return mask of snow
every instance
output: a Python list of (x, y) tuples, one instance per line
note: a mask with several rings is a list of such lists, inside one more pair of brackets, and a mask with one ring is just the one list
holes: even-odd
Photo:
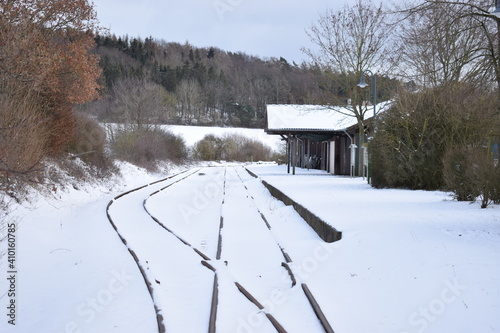
[[(181, 136), (184, 140), (188, 148), (192, 148), (197, 142), (203, 139), (206, 135), (211, 134), (220, 137), (228, 135), (241, 135), (251, 139), (254, 139), (259, 141), (266, 145), (275, 151), (280, 151), (282, 146), (280, 137), (268, 135), (263, 129), (229, 127), (189, 126), (185, 125), (161, 125), (160, 128), (166, 131), (170, 131), (175, 134)], [(120, 128), (121, 125), (113, 123), (106, 123), (101, 125), (105, 128), (109, 127), (112, 129)]]
[(336, 108), (314, 105), (267, 105), (268, 125), (268, 130), (287, 130), (291, 129), (300, 130), (316, 130), (333, 131), (345, 129), (357, 123), (354, 117), (349, 116), (350, 111), (344, 108), (334, 107)]
[[(12, 205), (13, 212), (9, 217), (9, 223), (17, 224), (16, 241), (17, 281), (15, 298), (7, 297), (7, 263), (5, 254), (0, 259), (0, 271), (2, 275), (0, 282), (0, 301), (3, 311), (0, 326), (0, 332), (103, 332), (120, 331), (153, 332), (154, 328), (144, 313), (154, 314), (147, 290), (134, 262), (107, 221), (105, 209), (112, 196), (109, 192), (110, 185), (123, 190), (123, 186), (114, 183), (98, 186), (87, 186), (85, 191), (77, 191), (69, 185), (66, 189), (60, 189), (52, 196), (37, 195), (22, 205)], [(122, 170), (128, 173), (123, 180), (134, 184), (151, 178), (133, 166), (121, 164)], [(6, 307), (9, 300), (14, 298), (17, 304), (16, 326), (8, 324)], [(5, 251), (7, 244), (2, 241), (0, 249)], [(136, 175), (141, 175), (141, 179), (137, 179)]]
[(302, 170), (295, 176), (288, 176), (284, 167), (261, 166), (250, 169), (342, 232), (343, 238), (328, 257), (311, 264), (306, 280), (313, 291), (319, 291), (317, 298), (327, 316), (332, 319), (334, 331), (341, 332), (493, 332), (500, 328), (498, 313), (500, 306), (500, 270), (497, 263), (500, 253), (500, 215), (496, 206), (482, 211), (477, 204), (453, 202), (449, 193), (399, 190), (378, 190), (371, 188), (363, 179), (331, 176), (323, 172)]
[[(219, 301), (217, 325), (218, 332), (275, 332), (264, 313), (272, 314), (289, 332), (322, 332), (321, 327), (299, 286), (306, 282), (335, 332), (494, 332), (500, 330), (500, 266), (500, 215), (497, 206), (481, 210), (478, 204), (454, 202), (449, 193), (417, 191), (372, 189), (363, 179), (333, 176), (321, 171), (297, 169), (297, 176), (286, 175), (286, 167), (269, 164), (246, 166), (251, 170), (342, 232), (343, 239), (334, 243), (324, 243), (292, 208), (272, 198), (259, 179), (252, 178), (241, 166), (219, 164), (213, 167), (191, 168), (181, 175), (182, 167), (168, 171), (174, 177), (156, 184), (150, 183), (168, 175), (153, 174), (121, 162), (122, 180), (58, 189), (53, 196), (34, 195), (24, 204), (12, 203), (9, 221), (19, 226), (16, 235), (16, 326), (8, 325), (7, 308), (8, 303), (7, 256), (0, 258), (0, 306), (2, 313), (0, 332), (157, 332), (155, 309), (142, 275), (128, 249), (135, 252), (154, 288), (154, 304), (160, 309), (167, 332), (198, 332), (207, 330), (214, 273), (203, 266), (195, 248), (210, 258), (219, 279)], [(125, 246), (107, 219), (106, 206), (119, 193), (145, 184), (151, 185), (113, 201), (108, 212), (127, 242)], [(265, 306), (260, 311), (236, 289), (234, 282), (239, 282)], [(298, 284), (292, 287), (289, 275), (280, 265), (284, 261), (280, 247), (291, 257), (290, 265)], [(221, 259), (216, 259), (220, 221), (223, 217)], [(154, 223), (148, 213), (163, 223), (171, 232)], [(0, 245), (4, 255), (8, 245), (3, 241)], [(264, 215), (272, 229), (267, 228), (260, 214)], [(186, 247), (179, 237), (191, 245)]]
[[(166, 331), (171, 332), (180, 332), (184, 330), (188, 332), (201, 332), (208, 326), (208, 316), (203, 316), (203, 310), (210, 308), (211, 287), (213, 283), (211, 272), (202, 266), (198, 256), (195, 252), (179, 243), (174, 235), (164, 231), (159, 224), (152, 223), (150, 216), (142, 207), (144, 198), (150, 193), (160, 189), (184, 176), (180, 175), (171, 180), (149, 186), (115, 201), (110, 207), (109, 212), (120, 233), (127, 241), (127, 246), (133, 250), (144, 265), (151, 282), (155, 284), (155, 302), (162, 311), (162, 315), (166, 320)], [(186, 320), (188, 313), (201, 313), (197, 320)], [(178, 322), (170, 319), (179, 318)], [(194, 298), (198, 302), (191, 302)], [(206, 302), (199, 302), (200, 298)], [(169, 286), (176, 286), (170, 289)]]
[[(353, 115), (353, 111), (346, 107), (336, 106), (306, 105), (289, 105), (272, 104), (267, 105), (268, 131), (299, 130), (308, 131), (340, 131), (357, 124), (357, 120)], [(377, 105), (377, 113), (383, 112), (392, 102), (384, 102)], [(367, 107), (366, 115), (373, 115), (373, 107)]]
[(171, 131), (175, 134), (179, 135), (183, 137), (188, 147), (192, 147), (196, 143), (204, 138), (205, 135), (212, 134), (218, 136), (232, 135), (237, 134), (242, 135), (251, 139), (255, 139), (260, 141), (275, 151), (279, 151), (281, 146), (281, 141), (280, 137), (267, 135), (263, 129), (236, 128), (226, 127), (213, 127), (191, 126), (169, 125), (161, 127)]

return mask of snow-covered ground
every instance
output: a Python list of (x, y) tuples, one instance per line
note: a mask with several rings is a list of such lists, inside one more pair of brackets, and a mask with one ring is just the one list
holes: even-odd
[(161, 128), (167, 129), (178, 135), (182, 136), (186, 142), (187, 146), (192, 147), (197, 142), (201, 140), (205, 135), (210, 134), (218, 136), (231, 135), (236, 134), (245, 136), (249, 138), (258, 140), (265, 144), (275, 151), (280, 151), (281, 143), (282, 142), (279, 136), (273, 135), (269, 135), (262, 129), (234, 128), (207, 127), (197, 126), (188, 126), (166, 125)]
[(343, 232), (343, 238), (329, 256), (304, 258), (302, 264), (306, 279), (312, 290), (320, 291), (317, 298), (336, 332), (493, 332), (500, 331), (500, 212), (498, 207), (481, 210), (478, 204), (454, 202), (448, 193), (386, 189), (382, 190), (372, 189), (363, 179), (331, 176), (322, 172), (302, 170), (297, 176), (286, 175), (285, 167), (251, 167), (251, 170), (323, 219)]
[[(16, 225), (14, 262), (8, 262), (8, 242), (1, 242), (0, 275), (0, 332), (131, 332), (157, 332), (155, 310), (143, 278), (127, 247), (133, 249), (153, 283), (155, 302), (164, 318), (167, 332), (204, 332), (208, 321), (213, 273), (201, 265), (201, 259), (193, 250), (151, 221), (144, 208), (192, 246), (207, 255), (220, 276), (218, 327), (220, 332), (265, 332), (274, 330), (261, 313), (270, 313), (290, 332), (321, 332), (320, 328), (299, 287), (302, 282), (308, 284), (335, 332), (494, 332), (500, 330), (500, 215), (497, 207), (482, 210), (475, 204), (453, 202), (448, 193), (373, 189), (361, 179), (331, 176), (321, 172), (302, 170), (295, 176), (287, 175), (285, 167), (272, 165), (248, 166), (252, 171), (296, 200), (343, 232), (343, 240), (330, 244), (323, 242), (292, 209), (271, 197), (260, 181), (249, 176), (242, 167), (228, 165), (192, 170), (193, 175), (173, 185), (176, 178), (150, 186), (114, 201), (109, 211), (119, 231), (128, 241), (125, 246), (107, 219), (106, 208), (111, 199), (125, 190), (149, 183), (166, 175), (152, 175), (123, 163), (124, 180), (120, 183), (106, 184), (60, 190), (51, 197), (33, 197), (30, 204), (12, 204), (8, 222)], [(277, 243), (294, 259), (290, 266), (298, 281), (292, 288), (287, 273), (279, 270)], [(237, 280), (266, 306), (263, 312), (257, 309), (233, 287)], [(221, 260), (215, 260), (220, 216), (224, 218)], [(15, 326), (8, 324), (11, 300), (15, 301)], [(272, 229), (268, 230), (256, 211), (265, 215)], [(151, 197), (153, 192), (171, 184), (168, 188)], [(7, 279), (15, 276), (14, 286)]]
[[(143, 327), (150, 322), (144, 320), (144, 312), (152, 305), (146, 288), (133, 260), (110, 225), (105, 214), (107, 204), (114, 196), (128, 188), (132, 188), (157, 179), (139, 168), (124, 163), (119, 166), (125, 176), (120, 182), (80, 185), (80, 190), (75, 190), (71, 185), (63, 189), (57, 189), (51, 196), (34, 195), (21, 205), (12, 203), (7, 223), (16, 225), (17, 231), (11, 233), (12, 243), (0, 242), (0, 299), (1, 309), (0, 332), (122, 332), (141, 332)], [(7, 279), (13, 275), (15, 279), (13, 287)], [(8, 244), (14, 261), (9, 262)], [(14, 309), (6, 309), (14, 301)], [(8, 230), (2, 230), (2, 236), (6, 236)]]

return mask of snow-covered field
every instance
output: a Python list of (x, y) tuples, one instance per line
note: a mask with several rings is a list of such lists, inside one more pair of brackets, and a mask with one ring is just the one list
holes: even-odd
[[(14, 242), (1, 242), (0, 277), (1, 332), (111, 332), (157, 332), (155, 310), (142, 275), (127, 248), (133, 249), (153, 284), (155, 302), (163, 316), (167, 332), (206, 332), (214, 273), (201, 265), (201, 259), (191, 248), (196, 248), (210, 258), (220, 277), (219, 309), (217, 327), (220, 332), (270, 332), (274, 330), (262, 313), (270, 313), (290, 332), (322, 332), (315, 316), (304, 300), (299, 284), (307, 283), (335, 332), (494, 332), (500, 330), (500, 221), (499, 206), (482, 210), (475, 204), (453, 202), (448, 193), (373, 189), (361, 179), (331, 176), (321, 172), (301, 170), (297, 176), (286, 175), (285, 167), (272, 165), (253, 165), (248, 168), (343, 232), (343, 240), (330, 244), (323, 242), (292, 209), (271, 197), (260, 181), (249, 176), (242, 167), (226, 165), (192, 170), (192, 175), (174, 185), (176, 178), (150, 186), (114, 201), (109, 212), (122, 236), (128, 240), (125, 246), (107, 219), (106, 208), (111, 199), (125, 190), (149, 183), (166, 175), (151, 175), (122, 163), (123, 182), (60, 190), (51, 197), (33, 197), (30, 204), (12, 204), (8, 222), (17, 225)], [(277, 243), (294, 259), (291, 267), (298, 281), (294, 288), (279, 266)], [(259, 311), (233, 287), (237, 280), (265, 305), (265, 311)], [(143, 207), (193, 247), (189, 248), (150, 219)], [(221, 260), (215, 260), (220, 216), (224, 218)], [(8, 323), (11, 301), (15, 304), (15, 326)], [(256, 211), (265, 215), (273, 229), (266, 228)], [(15, 252), (14, 261), (8, 262), (8, 247)], [(149, 195), (169, 184), (174, 184), (154, 196)]]
[[(283, 142), (279, 136), (275, 135), (269, 135), (262, 129), (228, 127), (191, 126), (181, 125), (162, 125), (161, 128), (166, 131), (170, 131), (175, 134), (180, 136), (184, 139), (187, 146), (189, 148), (193, 147), (197, 142), (203, 139), (206, 135), (211, 134), (220, 137), (228, 135), (241, 135), (251, 139), (257, 140), (269, 147), (274, 151), (282, 151)], [(105, 127), (109, 126), (113, 128), (119, 127), (120, 125), (108, 123), (101, 125)]]
[(197, 142), (201, 140), (205, 135), (210, 134), (218, 136), (238, 134), (253, 139), (259, 140), (274, 150), (279, 152), (281, 145), (281, 141), (279, 136), (266, 134), (263, 129), (233, 128), (208, 127), (194, 126), (187, 126), (167, 125), (162, 127), (169, 130), (175, 134), (180, 135), (185, 139), (186, 143), (189, 147), (193, 146)]

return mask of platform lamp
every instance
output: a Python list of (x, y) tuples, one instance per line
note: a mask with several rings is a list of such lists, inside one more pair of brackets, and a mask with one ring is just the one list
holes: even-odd
[(367, 74), (371, 76), (372, 80), (372, 85), (373, 105), (373, 126), (375, 129), (376, 111), (376, 92), (377, 94), (376, 87), (376, 76), (369, 70), (364, 70), (363, 72), (362, 70), (361, 78), (359, 83), (360, 84), (356, 85), (362, 89), (366, 88), (368, 85), (365, 81), (365, 74)]
[[(372, 80), (372, 87), (373, 105), (372, 134), (372, 138), (375, 132), (376, 120), (376, 104), (377, 100), (376, 96), (377, 92), (376, 87), (376, 76), (369, 70), (363, 70), (361, 76), (358, 86), (362, 89), (366, 88), (368, 85), (365, 81), (365, 74), (367, 74), (371, 76)], [(367, 179), (369, 184), (371, 181), (371, 177), (370, 166), (369, 164), (367, 165), (368, 171), (368, 175)]]

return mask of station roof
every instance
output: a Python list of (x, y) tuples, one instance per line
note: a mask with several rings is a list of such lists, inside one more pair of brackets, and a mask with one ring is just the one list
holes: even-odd
[(343, 108), (325, 106), (311, 105), (284, 105), (272, 104), (267, 106), (267, 132), (274, 132), (299, 131), (308, 132), (315, 131), (324, 132), (332, 132), (341, 131), (358, 123), (354, 117), (343, 114), (338, 111), (349, 112)]
[[(267, 107), (267, 127), (266, 131), (270, 134), (279, 134), (289, 132), (340, 132), (357, 125), (357, 119), (349, 115), (353, 112), (345, 107), (333, 106), (280, 104), (269, 104)], [(383, 109), (386, 105), (377, 104), (377, 113)], [(367, 114), (371, 114), (369, 109), (374, 107), (368, 107)]]

